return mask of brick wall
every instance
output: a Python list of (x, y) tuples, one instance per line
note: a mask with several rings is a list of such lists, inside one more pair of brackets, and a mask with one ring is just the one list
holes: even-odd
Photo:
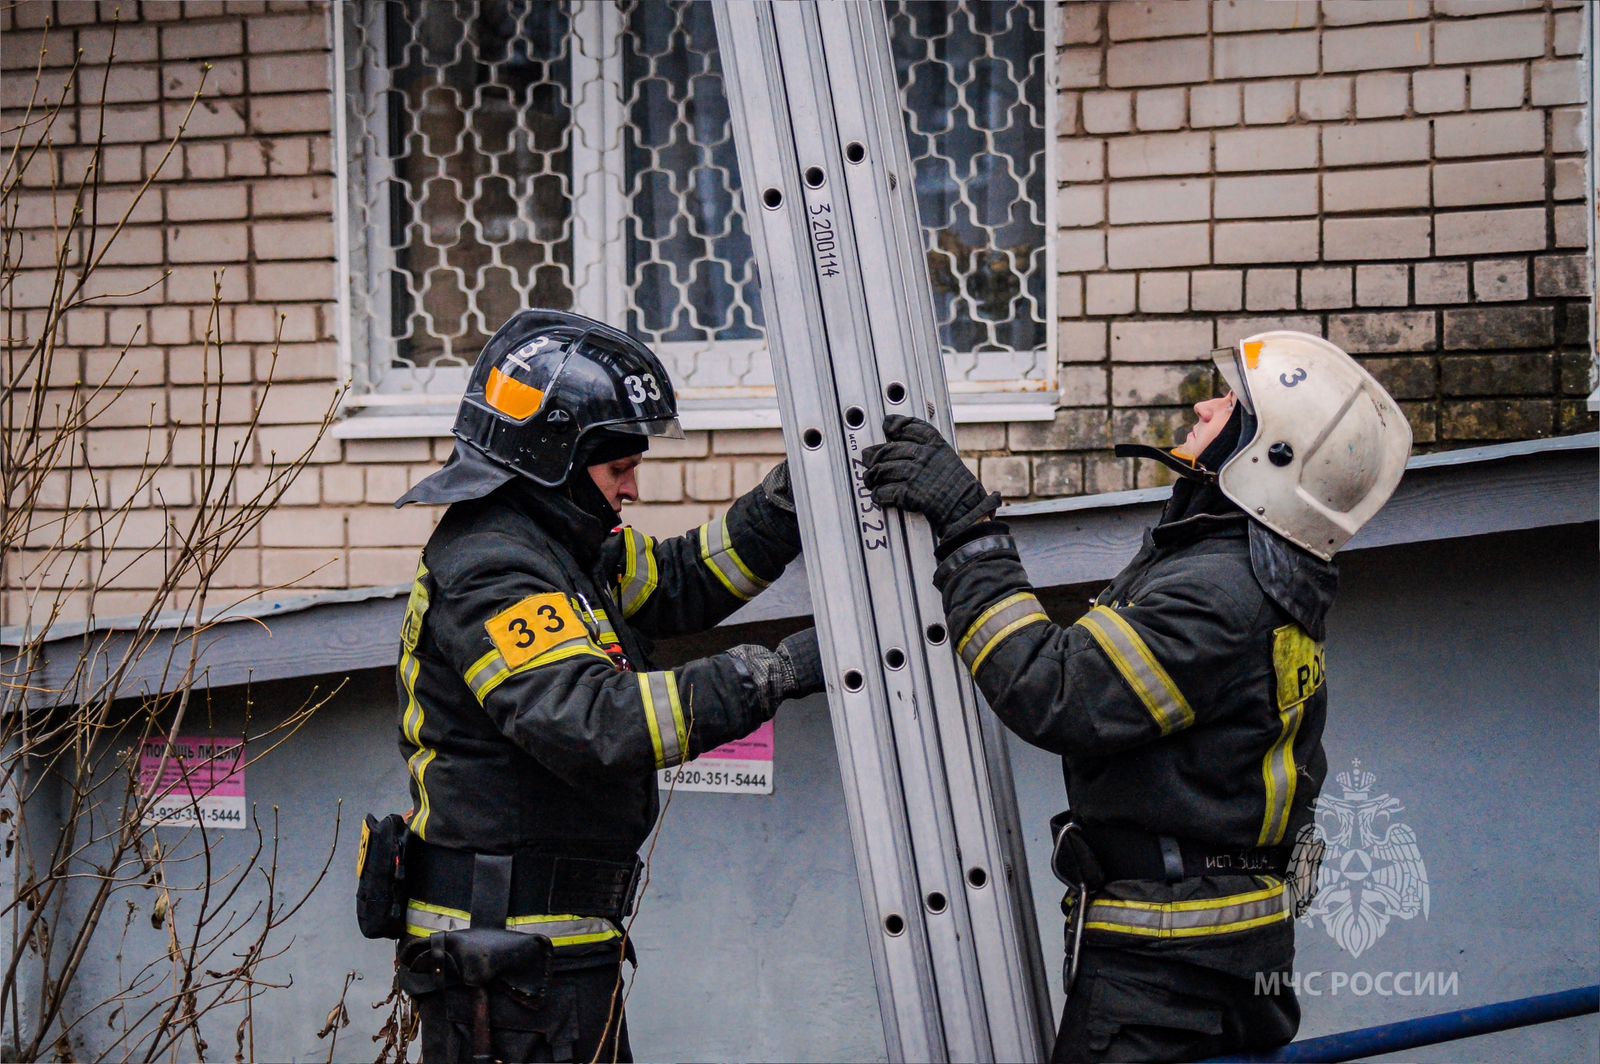
[[(1364, 358), (1404, 403), (1422, 449), (1592, 428), (1581, 402), (1588, 390), (1582, 11), (1578, 3), (1443, 0), (1075, 2), (1061, 4), (1058, 241), (1062, 407), (1053, 423), (963, 426), (959, 440), (986, 483), (1013, 498), (1071, 495), (1159, 483), (1161, 471), (1110, 457), (1113, 440), (1169, 440), (1213, 385), (1204, 357), (1214, 345), (1275, 325), (1322, 332)], [(54, 20), (44, 86), (47, 94), (82, 48), (86, 77), (54, 133), (55, 155), (28, 169), (17, 228), (22, 239), (49, 248), (52, 182), (74, 188), (99, 125), (98, 91), (114, 9), (122, 15), (105, 116), (102, 215), (108, 215), (152, 174), (208, 63), (207, 91), (184, 136), (106, 261), (100, 284), (121, 296), (70, 315), (57, 379), (132, 385), (85, 441), (108, 499), (137, 501), (114, 558), (77, 557), (50, 579), (100, 590), (100, 616), (142, 610), (161, 568), (165, 507), (179, 515), (194, 501), (205, 326), (214, 271), (223, 269), (224, 420), (237, 427), (262, 408), (251, 474), (307, 445), (338, 383), (330, 7), (314, 0), (189, 0), (185, 3), (27, 0), (0, 8), (5, 125), (12, 125), (29, 93), (46, 17)], [(280, 586), (305, 591), (406, 582), (438, 511), (390, 509), (391, 501), (448, 455), (449, 440), (325, 440), (285, 500), (240, 549), (219, 582), (223, 598)], [(649, 504), (630, 511), (635, 524), (660, 535), (698, 524), (754, 483), (782, 453), (779, 433), (725, 431), (657, 443), (640, 479)], [(147, 486), (136, 483), (151, 424), (176, 430), (176, 454)], [(18, 278), (18, 306), (39, 304), (43, 271)], [(20, 619), (21, 590), (5, 588), (4, 624)], [(275, 370), (268, 363), (279, 321), (284, 338)], [(64, 481), (46, 503), (65, 501)]]
[(1596, 423), (1582, 408), (1590, 387), (1585, 166), (1587, 85), (1582, 0), (1157, 0), (1064, 3), (1060, 8), (1058, 185), (1059, 348), (1064, 405), (1053, 425), (979, 430), (984, 477), (1010, 495), (1103, 491), (1163, 482), (1164, 470), (1107, 457), (1112, 440), (1171, 438), (1187, 420), (1183, 404), (1211, 394), (1208, 349), (1265, 328), (1290, 327), (1323, 334), (1361, 358), (1405, 406), (1420, 450), (1584, 431)]
[[(43, 579), (78, 589), (67, 599), (67, 616), (82, 612), (86, 588), (97, 587), (96, 614), (105, 618), (143, 611), (162, 571), (168, 519), (193, 506), (199, 457), (198, 419), (204, 391), (203, 345), (215, 271), (222, 270), (223, 420), (231, 429), (263, 410), (245, 483), (258, 483), (271, 459), (304, 450), (338, 386), (330, 6), (318, 0), (58, 0), (0, 4), (5, 126), (11, 126), (27, 104), (48, 18), (51, 23), (42, 97), (57, 97), (75, 52), (83, 49), (84, 72), (52, 134), (57, 156), (35, 162), (26, 172), (17, 229), (41, 250), (50, 248), (52, 221), (68, 210), (100, 124), (99, 94), (114, 17), (121, 16), (105, 107), (101, 216), (115, 216), (158, 164), (209, 64), (204, 93), (177, 150), (161, 169), (98, 275), (103, 292), (139, 292), (70, 312), (53, 382), (129, 385), (84, 441), (106, 499), (114, 505), (133, 495), (136, 507), (110, 556), (76, 555)], [(214, 604), (263, 588), (305, 592), (408, 582), (439, 509), (392, 510), (392, 501), (449, 455), (450, 440), (325, 440), (283, 501), (237, 551), (218, 580)], [(677, 533), (706, 519), (755, 483), (783, 452), (778, 433), (731, 432), (658, 442), (643, 479), (650, 505), (633, 512), (634, 523), (656, 534)], [(18, 622), (27, 610), (17, 564), (8, 567), (0, 624)], [(173, 460), (142, 485), (138, 468), (170, 427), (176, 432)], [(17, 287), (17, 308), (43, 305), (49, 270), (26, 270)], [(37, 523), (48, 537), (51, 507), (67, 502), (67, 477), (56, 476)], [(22, 314), (22, 332), (35, 336), (38, 316)], [(272, 367), (272, 340), (281, 320), (283, 341)], [(74, 482), (79, 500), (90, 487), (80, 473)]]
[[(97, 614), (105, 618), (143, 610), (162, 571), (169, 513), (180, 525), (197, 492), (200, 406), (206, 399), (203, 345), (215, 272), (222, 269), (223, 439), (236, 438), (254, 410), (263, 412), (243, 487), (259, 483), (274, 452), (285, 457), (308, 446), (336, 388), (330, 21), (326, 4), (289, 0), (249, 2), (25, 2), (0, 6), (5, 124), (11, 127), (28, 98), (41, 47), (48, 47), (42, 96), (57, 97), (74, 54), (82, 51), (84, 70), (53, 133), (54, 156), (37, 158), (24, 174), (18, 228), (25, 239), (50, 247), (52, 216), (65, 217), (101, 126), (100, 91), (117, 8), (116, 54), (106, 89), (99, 217), (113, 220), (157, 167), (209, 63), (204, 94), (181, 139), (114, 244), (95, 282), (103, 293), (126, 293), (68, 313), (55, 383), (127, 386), (85, 440), (100, 490), (113, 506), (133, 496), (135, 508), (109, 557), (80, 557), (69, 582), (98, 588)], [(378, 506), (410, 470), (387, 459), (431, 465), (433, 446), (424, 441), (368, 464), (355, 448), (327, 440), (277, 510), (244, 543), (221, 574), (213, 604), (286, 582), (311, 589), (394, 582), (415, 564), (416, 538), (427, 532), (427, 516), (394, 515)], [(18, 307), (40, 306), (49, 270), (24, 272), (15, 301)], [(139, 484), (147, 449), (161, 453), (166, 429), (174, 430), (173, 455), (148, 484)], [(18, 566), (8, 566), (4, 623), (22, 619)], [(52, 483), (46, 505), (67, 501), (65, 474)], [(38, 315), (23, 315), (23, 331), (36, 336)], [(270, 350), (281, 322), (282, 340), (275, 368)], [(74, 480), (79, 499), (90, 487), (80, 471)], [(82, 594), (69, 599), (67, 614), (82, 611)]]

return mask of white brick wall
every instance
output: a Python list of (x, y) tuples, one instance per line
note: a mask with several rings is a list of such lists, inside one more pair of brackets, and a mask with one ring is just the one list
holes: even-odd
[[(1110, 444), (1133, 433), (1157, 442), (1180, 433), (1190, 404), (1213, 389), (1202, 359), (1211, 347), (1271, 326), (1323, 330), (1369, 361), (1405, 405), (1423, 447), (1574, 430), (1594, 423), (1580, 408), (1591, 374), (1582, 330), (1588, 293), (1583, 8), (1574, 0), (1125, 0), (1057, 4), (1057, 336), (1063, 404), (1053, 423), (963, 427), (960, 444), (987, 483), (1012, 498), (1114, 490), (1163, 480), (1161, 471), (1112, 458)], [(117, 212), (157, 167), (209, 62), (204, 100), (103, 264), (96, 285), (113, 297), (71, 315), (61, 338), (70, 348), (49, 387), (110, 379), (132, 387), (86, 441), (109, 494), (130, 493), (141, 507), (129, 535), (159, 538), (155, 487), (169, 506), (193, 505), (202, 384), (224, 374), (221, 417), (232, 439), (259, 408), (254, 465), (306, 449), (337, 386), (330, 9), (304, 0), (192, 0), (186, 4), (124, 1), (106, 112), (100, 213)], [(308, 470), (224, 574), (229, 586), (313, 589), (406, 582), (435, 511), (392, 512), (387, 503), (449, 455), (450, 440), (322, 441)], [(656, 444), (642, 474), (638, 525), (672, 534), (705, 519), (755, 483), (782, 451), (778, 433), (706, 432)], [(44, 86), (61, 86), (74, 51), (82, 49), (87, 85), (97, 84), (110, 40), (110, 4), (41, 1), (0, 7), (5, 44), (0, 106), (13, 119), (33, 81), (11, 72), (37, 55), (45, 17), (55, 18)], [(43, 298), (61, 204), (48, 191), (82, 174), (101, 115), (85, 88), (54, 129), (55, 163), (25, 173), (16, 227), (26, 266), (13, 290), (22, 308)], [(135, 604), (156, 562), (95, 569), (109, 603)], [(174, 460), (142, 489), (136, 479), (152, 423), (174, 432)], [(221, 270), (223, 352), (203, 348), (209, 301)], [(57, 506), (83, 487), (52, 484)], [(16, 588), (5, 588), (4, 608), (16, 613)]]
[[(1210, 387), (1183, 375), (1191, 360), (1247, 331), (1284, 325), (1337, 335), (1370, 362), (1403, 401), (1422, 447), (1583, 429), (1594, 423), (1579, 402), (1589, 376), (1584, 334), (1586, 271), (1569, 304), (1529, 283), (1542, 269), (1573, 276), (1586, 238), (1584, 159), (1587, 108), (1580, 4), (1569, 0), (1335, 0), (1262, 3), (1142, 2), (1066, 4), (1058, 63), (1063, 121), (1061, 243), (1061, 351), (1068, 407), (1143, 410), (1112, 424), (1175, 436), (1187, 418), (1182, 404)], [(1084, 464), (1085, 488), (1131, 486), (1162, 475), (1110, 460)], [(1485, 362), (1471, 344), (1540, 348), (1542, 362)], [(1139, 97), (1147, 84), (1168, 94), (1157, 124), (1146, 124)], [(1492, 417), (1482, 397), (1506, 396), (1517, 416)], [(1456, 314), (1489, 314), (1481, 328), (1451, 331)], [(1110, 391), (1084, 386), (1102, 368)], [(1104, 446), (1065, 433), (1080, 450)]]

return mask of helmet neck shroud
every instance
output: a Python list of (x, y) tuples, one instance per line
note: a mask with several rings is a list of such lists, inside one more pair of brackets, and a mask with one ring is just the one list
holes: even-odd
[(610, 502), (595, 482), (589, 470), (593, 466), (615, 461), (645, 452), (650, 444), (645, 435), (608, 431), (600, 429), (581, 440), (575, 452), (576, 457), (562, 487), (564, 493), (580, 510), (611, 528), (621, 521), (621, 513)]

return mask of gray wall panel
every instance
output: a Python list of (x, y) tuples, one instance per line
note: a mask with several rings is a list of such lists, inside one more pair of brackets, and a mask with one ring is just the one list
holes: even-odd
[[(1591, 525), (1367, 551), (1345, 561), (1344, 588), (1330, 624), (1331, 716), (1326, 740), (1333, 773), (1357, 756), (1406, 807), (1398, 816), (1414, 828), (1434, 891), (1429, 918), (1397, 922), (1359, 959), (1350, 958), (1318, 927), (1300, 929), (1301, 964), (1316, 971), (1457, 971), (1460, 993), (1448, 998), (1353, 996), (1304, 998), (1304, 1034), (1315, 1035), (1592, 982), (1600, 962), (1593, 924), (1600, 896), (1596, 853), (1597, 639), (1595, 526)], [(629, 1009), (636, 1050), (646, 1059), (880, 1059), (883, 1051), (829, 721), (821, 705), (795, 705), (778, 718), (776, 794), (765, 798), (679, 792), (667, 813), (637, 934), (642, 965)], [(328, 881), (296, 924), (296, 948), (266, 974), (295, 977), (293, 988), (267, 992), (257, 1007), (257, 1053), (265, 1059), (325, 1059), (328, 1048), (314, 1037), (348, 969), (364, 973), (350, 995), (352, 1026), (340, 1036), (339, 1059), (370, 1059), (378, 1016), (368, 1007), (387, 987), (390, 950), (360, 938), (353, 927), (351, 892), (359, 813), (404, 803), (404, 768), (395, 746), (392, 680), (378, 671), (364, 673), (286, 749), (249, 772), (249, 794), (266, 816), (277, 803), (286, 834), (284, 894), (307, 881), (327, 839), (332, 808), (342, 796), (346, 814), (341, 848)], [(1056, 887), (1046, 867), (1045, 820), (1064, 802), (1056, 759), (1012, 742), (1046, 956), (1059, 982), (1060, 930)], [(1567, 1022), (1406, 1055), (1411, 1059), (1596, 1060), (1596, 1024)], [(140, 912), (116, 961), (122, 920), (104, 933), (90, 964), (84, 999), (113, 990), (134, 959), (156, 955), (162, 940)], [(298, 698), (303, 686), (287, 681), (256, 689), (257, 711)], [(244, 833), (218, 835), (218, 863), (238, 859)], [(231, 1051), (235, 1018), (220, 1018), (208, 1040)], [(89, 1024), (92, 1047), (105, 1037), (104, 1024)], [(223, 712), (218, 725), (237, 728), (237, 713)]]

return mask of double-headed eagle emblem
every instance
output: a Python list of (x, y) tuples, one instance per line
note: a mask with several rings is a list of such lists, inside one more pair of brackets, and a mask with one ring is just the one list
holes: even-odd
[(1405, 806), (1388, 793), (1372, 794), (1377, 775), (1363, 770), (1359, 759), (1336, 777), (1343, 793), (1339, 798), (1325, 793), (1318, 799), (1313, 822), (1299, 832), (1291, 873), (1297, 905), (1296, 916), (1311, 924), (1319, 920), (1333, 939), (1354, 957), (1358, 957), (1383, 935), (1394, 918), (1409, 920), (1420, 914), (1427, 920), (1431, 889), (1412, 827), (1395, 819)]

